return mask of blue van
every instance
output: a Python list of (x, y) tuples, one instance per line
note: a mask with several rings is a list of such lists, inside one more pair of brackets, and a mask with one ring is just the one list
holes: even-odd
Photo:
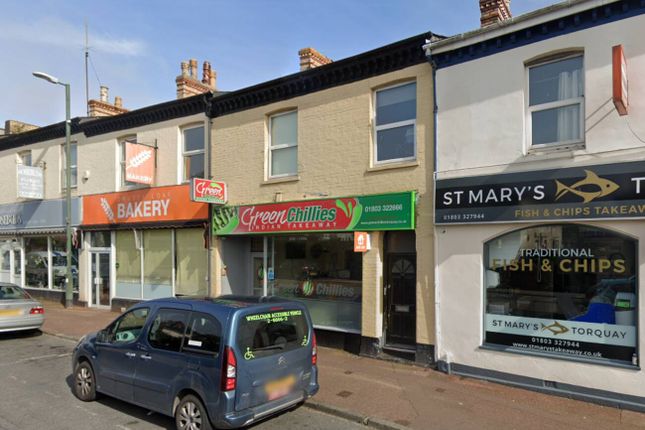
[(106, 328), (83, 337), (73, 351), (73, 392), (81, 401), (93, 401), (99, 392), (175, 418), (177, 429), (186, 430), (242, 427), (299, 404), (318, 392), (316, 340), (310, 317), (305, 306), (299, 302), (270, 297), (222, 296), (218, 298), (193, 297), (160, 299), (139, 303), (120, 316)]

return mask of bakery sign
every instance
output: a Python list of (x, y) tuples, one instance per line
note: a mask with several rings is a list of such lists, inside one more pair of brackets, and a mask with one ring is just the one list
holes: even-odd
[(188, 185), (157, 187), (123, 192), (83, 196), (83, 225), (98, 225), (125, 224), (172, 221), (176, 222), (198, 220), (206, 220), (208, 216), (208, 205), (190, 201), (190, 190)]
[(547, 220), (626, 219), (645, 218), (645, 162), (623, 163), (483, 176), (437, 180), (435, 198), (435, 224), (458, 224), (500, 222), (515, 222)]

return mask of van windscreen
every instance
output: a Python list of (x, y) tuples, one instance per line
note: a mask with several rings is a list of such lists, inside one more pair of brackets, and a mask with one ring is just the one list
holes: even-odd
[(246, 360), (279, 354), (309, 345), (307, 320), (302, 310), (296, 309), (287, 309), (246, 315), (241, 316), (237, 338), (237, 343)]

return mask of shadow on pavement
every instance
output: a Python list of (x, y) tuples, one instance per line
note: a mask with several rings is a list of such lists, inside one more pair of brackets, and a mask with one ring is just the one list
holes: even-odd
[[(174, 418), (150, 411), (149, 410), (102, 394), (98, 394), (96, 402), (104, 406), (106, 406), (116, 411), (130, 416), (133, 419), (124, 424), (127, 427), (136, 425), (144, 422), (156, 425), (167, 430), (176, 430)], [(73, 384), (73, 375), (69, 374), (65, 380), (69, 389), (73, 392), (72, 388)], [(74, 401), (83, 403), (75, 397), (74, 397)]]
[(43, 332), (38, 329), (32, 330), (24, 330), (9, 332), (4, 332), (0, 333), (0, 341), (6, 340), (19, 339), (24, 339), (34, 337), (38, 337), (43, 335)]

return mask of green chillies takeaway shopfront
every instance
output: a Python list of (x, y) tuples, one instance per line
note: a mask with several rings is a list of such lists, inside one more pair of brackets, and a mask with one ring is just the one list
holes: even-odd
[[(319, 335), (328, 344), (370, 354), (374, 344), (394, 344), (415, 349), (416, 252), (415, 243), (415, 192), (399, 193), (238, 206), (234, 207), (214, 206), (212, 216), (213, 234), (221, 240), (222, 278), (222, 293), (277, 296), (300, 300), (307, 305)], [(382, 324), (385, 328), (381, 340), (364, 335), (364, 324)], [(355, 237), (369, 237), (367, 249), (355, 248)]]

